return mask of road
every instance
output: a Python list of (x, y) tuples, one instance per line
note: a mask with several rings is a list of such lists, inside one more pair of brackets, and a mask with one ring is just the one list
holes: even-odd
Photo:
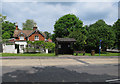
[(36, 58), (28, 59), (21, 59), (23, 58), (17, 59), (1, 59), (2, 63), (2, 80), (5, 82), (104, 82), (107, 80), (118, 79), (118, 66), (120, 66), (118, 63), (118, 59), (117, 57), (113, 58), (109, 57), (105, 58), (98, 58), (94, 57), (82, 58), (73, 57), (59, 58), (55, 57), (57, 58), (40, 58), (34, 59)]

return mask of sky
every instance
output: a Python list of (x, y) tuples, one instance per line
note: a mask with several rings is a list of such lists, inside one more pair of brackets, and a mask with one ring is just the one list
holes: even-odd
[(33, 19), (37, 24), (39, 30), (43, 32), (46, 31), (53, 33), (54, 29), (54, 27), (55, 21), (56, 21), (61, 17), (67, 14), (74, 14), (82, 21), (84, 25), (89, 25), (95, 23), (97, 20), (102, 19), (108, 24), (111, 25), (116, 21), (117, 21), (118, 17), (118, 0), (104, 0), (102, 1), (98, 0), (97, 2), (94, 0), (89, 1), (87, 0), (74, 0), (76, 1), (71, 0), (67, 1), (69, 0), (64, 1), (62, 0), (55, 1), (55, 0), (50, 1), (48, 0), (45, 1), (41, 0), (33, 0), (35, 1), (29, 0), (23, 0), (19, 1), (15, 0), (3, 0), (2, 3), (2, 7), (0, 4), (0, 6), (2, 9), (2, 15), (3, 15), (7, 16), (7, 20), (11, 22), (17, 22), (20, 29), (22, 29), (22, 23), (23, 23), (28, 19)]

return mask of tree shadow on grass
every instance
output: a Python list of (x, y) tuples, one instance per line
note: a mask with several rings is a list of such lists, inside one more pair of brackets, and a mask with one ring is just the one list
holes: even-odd
[(31, 67), (34, 68), (34, 72), (30, 72), (26, 70), (18, 70), (11, 72), (3, 74), (2, 78), (3, 82), (105, 82), (105, 80), (114, 79), (118, 78), (116, 76), (112, 76), (104, 74), (105, 75), (99, 75), (84, 73), (79, 73), (75, 71), (71, 71), (64, 68), (60, 68), (52, 66), (53, 67)]

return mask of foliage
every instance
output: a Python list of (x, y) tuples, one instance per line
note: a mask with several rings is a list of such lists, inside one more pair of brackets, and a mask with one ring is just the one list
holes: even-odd
[(55, 35), (55, 34), (53, 34), (52, 33), (51, 38), (54, 43), (56, 38)]
[(0, 39), (2, 39), (2, 21), (3, 23), (6, 18), (6, 16), (3, 16), (1, 13), (0, 15)]
[(77, 30), (78, 29), (82, 29), (83, 23), (81, 20), (78, 20), (80, 19), (73, 14), (68, 14), (66, 15), (65, 15), (61, 17), (55, 22), (54, 29), (55, 37), (54, 35), (55, 39), (57, 37), (63, 38), (64, 37), (68, 37), (69, 34), (73, 31)]
[(86, 39), (87, 39), (86, 35), (82, 34), (82, 33), (79, 29), (78, 31), (74, 31), (70, 33), (69, 37), (72, 38), (76, 39), (76, 43), (74, 45), (74, 49), (77, 50), (83, 50), (86, 43)]
[(58, 21), (57, 20), (54, 26), (55, 31), (53, 32), (56, 33), (52, 35), (52, 39), (54, 42), (56, 37), (64, 38), (67, 37), (74, 38), (78, 41), (75, 43), (74, 49), (75, 47), (75, 50), (83, 50), (84, 48), (84, 47), (86, 40), (87, 36), (86, 38), (87, 32), (86, 27), (87, 26), (83, 27), (83, 22), (77, 17), (73, 14), (69, 14), (65, 15), (59, 18)]
[(50, 50), (54, 50), (55, 46), (55, 44), (50, 42), (45, 42), (45, 48)]
[(35, 20), (27, 19), (25, 23), (22, 24), (23, 28), (23, 30), (32, 30), (34, 26), (34, 24), (35, 24), (37, 23), (33, 21)]
[(116, 43), (119, 49), (120, 49), (120, 19), (119, 19), (113, 24), (113, 28), (116, 35)]
[(6, 32), (2, 35), (3, 40), (4, 39), (9, 39), (10, 38), (10, 34)]
[(1, 13), (0, 15), (0, 23), (4, 22), (4, 21), (6, 18), (6, 16), (3, 16)]
[(10, 40), (7, 39), (2, 39), (2, 43), (6, 43)]
[(29, 48), (33, 48), (35, 51), (37, 47), (38, 48), (41, 49), (39, 48), (48, 49), (51, 51), (54, 50), (55, 46), (55, 44), (50, 42), (38, 41), (33, 41), (35, 42), (29, 41), (27, 41), (28, 45), (27, 46), (27, 50)]
[[(15, 23), (12, 23), (8, 21), (2, 22), (2, 34), (3, 36), (2, 37), (3, 37), (3, 39), (8, 39), (13, 37), (14, 31), (15, 30)], [(5, 36), (6, 34), (7, 36)], [(8, 35), (8, 34), (10, 34)], [(10, 35), (10, 36), (9, 36)]]
[(115, 35), (114, 31), (113, 31), (111, 26), (107, 25), (103, 20), (98, 20), (97, 22), (89, 26), (88, 30), (87, 41), (87, 50), (91, 51), (89, 50), (92, 49), (96, 50), (97, 53), (99, 49), (99, 43), (101, 39), (102, 41), (102, 50), (106, 50), (107, 46), (109, 48), (113, 46), (115, 42)]
[(51, 38), (51, 33), (50, 33), (46, 31), (44, 32), (46, 36), (46, 40), (47, 39)]

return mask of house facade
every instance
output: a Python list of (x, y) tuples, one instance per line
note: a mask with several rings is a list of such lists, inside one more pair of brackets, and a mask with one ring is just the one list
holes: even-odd
[[(12, 49), (12, 52), (10, 52), (9, 50), (9, 53), (14, 53), (13, 52), (16, 53), (22, 53), (25, 51), (22, 49), (25, 49), (27, 44), (27, 41), (33, 41), (31, 42), (38, 41), (45, 41), (45, 34), (41, 32), (38, 30), (36, 25), (35, 24), (32, 30), (21, 30), (19, 29), (17, 23), (16, 25), (16, 29), (14, 31), (14, 35), (13, 36), (14, 38), (9, 41), (14, 42), (14, 45), (11, 46), (14, 47), (15, 50)], [(9, 46), (4, 44), (3, 45), (3, 53), (7, 53), (8, 51), (8, 49), (10, 49), (10, 44)], [(19, 50), (18, 52), (15, 48), (15, 45), (18, 45), (19, 49)]]

